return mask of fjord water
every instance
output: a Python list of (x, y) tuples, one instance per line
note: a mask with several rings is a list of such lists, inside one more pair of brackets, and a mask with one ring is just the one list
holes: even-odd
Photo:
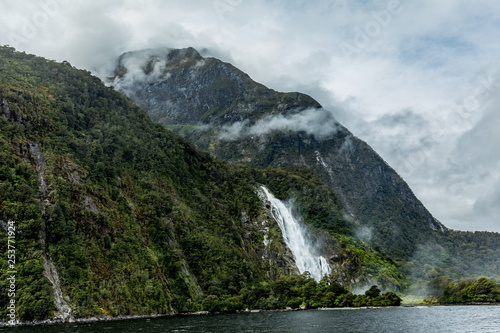
[(384, 332), (402, 332), (406, 333), (419, 332), (458, 332), (463, 333), (472, 332), (491, 333), (500, 331), (500, 306), (440, 306), (438, 307), (391, 308), (369, 309), (351, 309), (279, 312), (267, 312), (217, 315), (179, 316), (150, 319), (85, 323), (76, 323), (31, 327), (0, 328), (0, 332), (6, 332), (25, 333), (29, 332), (50, 333), (95, 333), (99, 332), (120, 333), (139, 332), (143, 333), (162, 332), (207, 332), (211, 333), (226, 332), (340, 332), (348, 333), (353, 332), (379, 333)]
[(293, 255), (298, 269), (301, 274), (308, 271), (316, 281), (320, 281), (324, 275), (330, 274), (331, 269), (326, 259), (319, 255), (314, 255), (314, 250), (308, 240), (306, 231), (294, 216), (292, 210), (288, 207), (280, 200), (274, 197), (265, 187), (261, 187), (271, 205), (271, 210), (274, 218), (278, 224), (282, 232), (283, 238), (286, 244), (291, 251)]

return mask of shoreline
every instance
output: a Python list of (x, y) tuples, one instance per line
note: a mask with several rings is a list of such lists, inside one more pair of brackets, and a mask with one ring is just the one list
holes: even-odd
[(22, 321), (16, 320), (16, 324), (9, 324), (9, 322), (1, 321), (0, 323), (0, 327), (11, 327), (30, 326), (53, 325), (61, 324), (78, 323), (86, 323), (106, 321), (121, 321), (139, 319), (149, 319), (156, 318), (169, 317), (179, 315), (178, 313), (174, 313), (170, 314), (159, 314), (137, 315), (130, 315), (108, 316), (104, 316), (83, 318), (61, 319), (46, 319), (40, 320)]
[[(8, 322), (0, 321), (0, 327), (20, 327), (31, 326), (52, 325), (76, 323), (88, 323), (110, 321), (121, 321), (141, 319), (152, 319), (169, 317), (184, 316), (217, 315), (230, 313), (216, 312), (212, 313), (207, 311), (201, 311), (199, 312), (171, 313), (167, 314), (128, 315), (112, 316), (104, 316), (84, 318), (78, 318), (69, 320), (57, 319), (50, 319), (26, 321), (18, 321), (13, 325)], [(469, 303), (447, 304), (403, 304), (399, 306), (374, 306), (352, 307), (320, 308), (313, 308), (309, 309), (303, 308), (289, 309), (274, 309), (268, 310), (262, 309), (246, 310), (238, 311), (232, 314), (246, 314), (266, 312), (283, 312), (306, 311), (347, 311), (358, 310), (381, 309), (414, 308), (425, 308), (447, 306), (500, 306), (500, 302), (493, 302), (489, 303)]]

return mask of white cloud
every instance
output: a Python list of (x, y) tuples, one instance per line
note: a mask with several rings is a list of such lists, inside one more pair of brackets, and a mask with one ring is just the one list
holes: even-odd
[(222, 127), (220, 133), (220, 138), (224, 140), (235, 140), (242, 137), (254, 136), (258, 136), (269, 133), (273, 131), (281, 131), (306, 132), (307, 134), (314, 135), (317, 140), (321, 140), (333, 134), (339, 129), (339, 125), (330, 112), (323, 109), (309, 109), (287, 116), (281, 115), (267, 116), (258, 120), (253, 124), (246, 120)]
[[(408, 182), (416, 194), (446, 226), (469, 230), (486, 229), (500, 231), (500, 223), (494, 221), (497, 206), (485, 197), (485, 192), (495, 196), (496, 146), (490, 143), (497, 137), (480, 134), (492, 129), (498, 133), (492, 95), (476, 94), (484, 77), (499, 71), (500, 43), (494, 37), (500, 32), (500, 2), (485, 0), (470, 1), (462, 0), (376, 0), (372, 1), (322, 0), (216, 0), (212, 1), (190, 0), (108, 1), (86, 0), (1, 0), (0, 44), (9, 44), (22, 50), (57, 60), (67, 60), (76, 66), (102, 73), (121, 52), (153, 47), (194, 47), (231, 62), (257, 81), (277, 90), (308, 92), (327, 109), (334, 110), (336, 118), (377, 150)], [(347, 60), (340, 46), (346, 44), (354, 45), (360, 50)], [(376, 16), (390, 8), (398, 8), (385, 20), (377, 21)], [(60, 5), (49, 13), (44, 8), (55, 1)], [(468, 102), (470, 111), (464, 113), (464, 105)], [(29, 31), (30, 24), (35, 25), (36, 31)], [(368, 37), (362, 40), (360, 30)]]
[[(134, 85), (155, 82), (168, 77), (168, 76), (165, 72), (165, 67), (168, 61), (168, 55), (172, 49), (168, 48), (157, 48), (155, 49), (144, 49), (144, 50), (131, 53), (127, 53), (122, 56), (119, 61), (119, 66), (126, 68), (126, 74), (122, 77), (116, 77), (111, 84), (117, 88), (117, 90), (124, 92), (127, 94)], [(152, 58), (154, 60), (152, 64), (151, 72), (147, 73), (144, 71)], [(107, 75), (106, 75), (103, 77), (112, 77)]]

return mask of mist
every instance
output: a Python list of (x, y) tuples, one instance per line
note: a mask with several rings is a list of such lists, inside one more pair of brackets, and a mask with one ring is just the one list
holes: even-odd
[(165, 68), (168, 62), (168, 55), (173, 49), (165, 47), (163, 48), (151, 49), (147, 49), (139, 51), (125, 53), (116, 61), (116, 65), (114, 69), (119, 69), (127, 71), (123, 74), (115, 77), (116, 73), (110, 72), (107, 76), (113, 80), (107, 79), (107, 83), (112, 85), (118, 90), (128, 95), (134, 90), (133, 87), (140, 85), (144, 85), (164, 79), (168, 78), (168, 74), (165, 73)]
[(323, 140), (329, 137), (335, 133), (340, 129), (340, 124), (336, 121), (331, 112), (324, 109), (308, 109), (291, 115), (275, 115), (267, 116), (259, 120), (252, 124), (250, 120), (239, 121), (229, 125), (223, 126), (220, 131), (220, 139), (228, 141), (232, 141), (248, 137), (259, 136), (270, 133), (273, 131), (281, 131), (304, 132), (313, 136), (318, 140)]
[[(490, 73), (498, 69), (499, 43), (491, 38), (499, 33), (500, 2), (481, 0), (472, 2), (460, 1), (397, 1), (400, 5), (387, 22), (380, 24), (372, 15), (387, 9), (387, 1), (349, 1), (342, 0), (293, 1), (259, 0), (251, 1), (149, 0), (146, 5), (136, 1), (1, 0), (0, 44), (59, 61), (67, 60), (76, 67), (87, 69), (104, 80), (115, 67), (117, 58), (125, 52), (150, 48), (175, 48), (194, 47), (205, 56), (210, 55), (231, 63), (249, 75), (256, 81), (279, 91), (298, 91), (307, 93), (327, 109), (334, 111), (335, 117), (355, 135), (370, 144), (408, 183), (417, 196), (436, 217), (449, 227), (454, 229), (500, 231), (498, 220), (498, 204), (488, 199), (484, 193), (496, 194), (495, 187), (499, 180), (498, 163), (489, 162), (499, 149), (480, 133), (498, 133), (498, 122), (488, 121), (499, 116), (497, 111), (488, 115), (487, 104), (498, 91), (498, 83)], [(268, 133), (270, 127), (263, 124), (241, 123), (225, 129), (224, 134), (229, 141), (252, 131)], [(296, 125), (282, 125), (287, 120), (278, 118), (274, 127), (296, 129)], [(329, 131), (326, 127), (320, 126), (319, 138)], [(366, 26), (376, 27), (375, 33), (366, 34)], [(131, 77), (142, 75), (140, 71), (130, 71)], [(344, 53), (347, 44), (353, 52)], [(485, 153), (475, 158), (476, 151)], [(130, 82), (122, 81), (123, 88)]]

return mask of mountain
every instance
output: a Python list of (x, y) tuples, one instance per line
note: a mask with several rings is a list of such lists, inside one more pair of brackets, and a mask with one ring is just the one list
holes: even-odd
[(308, 95), (297, 93), (279, 93), (253, 81), (245, 74), (233, 66), (213, 58), (204, 58), (192, 48), (178, 50), (148, 50), (124, 54), (119, 58), (113, 84), (133, 99), (136, 104), (146, 109), (152, 119), (183, 135), (193, 141), (197, 146), (233, 163), (238, 162), (262, 168), (298, 166), (310, 168), (332, 187), (339, 196), (347, 212), (358, 227), (357, 232), (366, 240), (388, 255), (396, 257), (407, 258), (413, 254), (417, 244), (437, 233), (444, 233), (447, 229), (434, 218), (414, 195), (407, 185), (384, 160), (364, 142), (353, 135)]
[[(155, 314), (201, 311), (229, 311), (262, 308), (381, 305), (398, 304), (399, 298), (391, 293), (378, 296), (378, 288), (357, 297), (347, 290), (377, 284), (385, 290), (405, 290), (412, 281), (418, 289), (443, 285), (443, 274), (461, 277), (474, 273), (498, 276), (499, 235), (494, 233), (461, 233), (442, 228), (435, 220), (406, 225), (415, 216), (428, 217), (425, 210), (405, 205), (402, 213), (411, 219), (389, 221), (390, 227), (400, 222), (400, 237), (389, 234), (390, 241), (407, 243), (415, 248), (411, 258), (404, 260), (405, 246), (389, 246), (379, 228), (380, 220), (364, 222), (360, 202), (372, 203), (394, 194), (393, 186), (400, 186), (399, 191), (409, 191), (375, 153), (341, 126), (312, 99), (299, 93), (281, 94), (260, 86), (244, 92), (236, 110), (219, 109), (207, 115), (207, 122), (190, 123), (190, 101), (171, 115), (186, 122), (168, 126), (196, 141), (205, 151), (179, 135), (152, 121), (146, 111), (133, 104), (131, 100), (88, 72), (74, 68), (67, 62), (59, 63), (0, 46), (0, 250), (0, 286), (5, 293), (0, 294), (0, 314), (4, 320), (54, 319), (64, 321), (88, 317)], [(153, 89), (164, 67), (154, 61), (134, 73), (122, 66), (117, 68), (116, 87), (132, 96), (132, 89)], [(331, 274), (318, 281), (299, 268), (299, 257), (282, 227), (284, 215), (303, 234), (309, 259), (326, 265)], [(174, 64), (179, 59), (179, 79), (194, 50), (168, 51)], [(379, 182), (388, 179), (396, 183), (374, 191), (374, 183), (367, 183), (364, 196), (355, 197), (370, 177)], [(248, 87), (254, 86), (245, 74), (236, 72)], [(345, 180), (336, 173), (340, 167), (359, 171), (346, 171)], [(251, 96), (256, 90), (261, 95), (257, 106)], [(278, 109), (270, 112), (268, 106), (279, 100)], [(349, 176), (353, 183), (339, 187)], [(206, 96), (210, 96), (211, 84), (206, 84)], [(228, 94), (222, 87), (217, 98)], [(171, 91), (188, 92), (179, 86)], [(337, 158), (346, 165), (333, 165)], [(379, 203), (381, 214), (388, 210)], [(220, 65), (231, 72), (235, 67)], [(227, 156), (228, 162), (215, 156)], [(327, 127), (317, 126), (317, 119)], [(196, 67), (204, 68), (198, 59)]]
[[(281, 308), (303, 304), (316, 307), (326, 304), (350, 304), (344, 288), (377, 283), (385, 288), (401, 289), (407, 281), (394, 261), (352, 237), (350, 222), (343, 217), (345, 210), (338, 195), (310, 170), (302, 167), (260, 169), (221, 161), (163, 126), (152, 121), (144, 110), (88, 72), (74, 68), (67, 62), (59, 63), (0, 46), (0, 250), (10, 255), (0, 256), (0, 285), (3, 290), (14, 290), (14, 296), (3, 292), (0, 296), (0, 314), (8, 321), (10, 312), (8, 308), (14, 299), (16, 318), (22, 320), (53, 318), (64, 320), (101, 316), (135, 315), (189, 311), (231, 311), (255, 307)], [(322, 284), (302, 274), (278, 224), (275, 209), (263, 191), (262, 186), (278, 197), (289, 210), (289, 215), (302, 216), (301, 226), (313, 247), (313, 255), (324, 257), (332, 274)], [(304, 97), (293, 93), (291, 100), (299, 103)]]
[(402, 178), (367, 144), (355, 136), (335, 120), (331, 113), (321, 108), (320, 104), (308, 96), (297, 92), (279, 93), (251, 80), (247, 75), (231, 65), (214, 58), (205, 58), (192, 48), (182, 49), (152, 49), (125, 53), (117, 59), (116, 69), (107, 82), (127, 95), (138, 105), (147, 110), (151, 118), (192, 141), (200, 148), (235, 165), (242, 164), (262, 169), (272, 167), (287, 170), (299, 168), (310, 171), (331, 187), (342, 203), (346, 232), (402, 264), (406, 273), (420, 280), (449, 274), (455, 278), (478, 275), (499, 276), (500, 234), (483, 232), (470, 233), (451, 230), (436, 220), (415, 196)]
[(136, 103), (147, 110), (153, 120), (165, 124), (174, 124), (191, 125), (199, 123), (208, 123), (225, 124), (249, 118), (254, 119), (267, 115), (276, 103), (283, 104), (279, 111), (289, 112), (302, 107), (321, 107), (318, 103), (308, 96), (296, 93), (286, 94), (279, 93), (254, 82), (250, 77), (233, 66), (213, 58), (204, 58), (193, 48), (178, 50), (174, 49), (148, 50), (125, 53), (119, 59), (114, 74), (116, 86), (119, 90), (133, 96)]

